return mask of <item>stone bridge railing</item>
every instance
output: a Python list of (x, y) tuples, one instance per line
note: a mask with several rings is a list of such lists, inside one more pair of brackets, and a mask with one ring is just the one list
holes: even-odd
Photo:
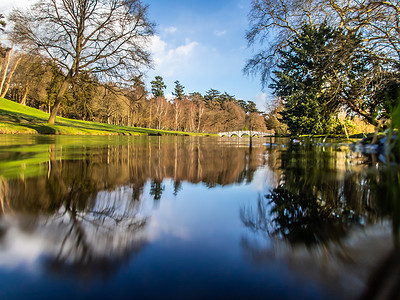
[(249, 131), (234, 131), (230, 132), (222, 132), (217, 134), (221, 137), (225, 136), (228, 137), (236, 136), (241, 137), (246, 136), (257, 137), (255, 136), (261, 137), (270, 136), (274, 134), (273, 132), (267, 132)]

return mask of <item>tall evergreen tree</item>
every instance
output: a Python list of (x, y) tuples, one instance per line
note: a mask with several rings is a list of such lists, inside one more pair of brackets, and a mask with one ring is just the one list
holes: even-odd
[(185, 95), (184, 90), (184, 86), (177, 80), (173, 83), (175, 83), (175, 88), (173, 93), (172, 93), (177, 99), (182, 100)]
[(281, 58), (278, 68), (274, 73), (275, 77), (270, 87), (274, 89), (274, 94), (279, 97), (282, 97), (284, 109), (282, 113), (282, 121), (287, 124), (292, 134), (317, 134), (326, 133), (329, 129), (331, 115), (334, 114), (338, 106), (338, 102), (323, 91), (327, 82), (324, 73), (329, 62), (321, 53), (321, 49), (334, 40), (338, 33), (336, 30), (324, 25), (317, 27), (304, 25), (300, 35), (295, 37), (293, 41), (289, 43), (288, 49), (279, 51)]
[(214, 107), (216, 104), (219, 105), (221, 104), (218, 101), (219, 97), (220, 99), (221, 94), (218, 90), (214, 89), (209, 89), (204, 96), (205, 102), (208, 108), (209, 107)]
[(259, 113), (259, 112), (256, 106), (256, 103), (252, 101), (248, 101), (247, 104), (247, 112), (252, 113)]
[(166, 89), (166, 86), (161, 76), (155, 76), (155, 80), (151, 81), (152, 90), (151, 88), (151, 90), (154, 97), (163, 97), (164, 95), (164, 89)]
[(247, 103), (245, 100), (237, 100), (238, 105), (247, 113), (248, 112), (248, 108)]

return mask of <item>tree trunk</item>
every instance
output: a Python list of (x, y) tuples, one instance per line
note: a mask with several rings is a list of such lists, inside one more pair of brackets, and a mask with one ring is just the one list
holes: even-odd
[(0, 91), (1, 94), (6, 77), (10, 60), (10, 56), (12, 48), (7, 48), (6, 51), (5, 59), (3, 63), (3, 65), (5, 61), (5, 67), (3, 73), (2, 80), (1, 78)]
[(51, 110), (50, 116), (48, 120), (48, 124), (55, 124), (56, 117), (62, 100), (67, 89), (69, 85), (69, 76), (67, 76), (67, 77), (64, 81), (57, 95), (56, 100), (52, 109)]
[(198, 117), (198, 121), (197, 132), (200, 132), (201, 120), (204, 110), (204, 108), (200, 106), (199, 105)]
[(13, 74), (15, 71), (22, 57), (20, 57), (16, 62), (10, 74), (5, 87), (3, 92), (0, 96), (0, 98), (3, 98), (6, 94), (9, 88)]
[(24, 94), (20, 103), (20, 104), (25, 105), (26, 105), (26, 101), (29, 90), (29, 85), (26, 85)]
[(152, 120), (152, 108), (150, 105), (150, 115), (149, 124), (148, 128), (151, 128)]
[(177, 126), (178, 122), (178, 115), (176, 107), (175, 110), (176, 108), (175, 117), (175, 130), (178, 131), (178, 124)]

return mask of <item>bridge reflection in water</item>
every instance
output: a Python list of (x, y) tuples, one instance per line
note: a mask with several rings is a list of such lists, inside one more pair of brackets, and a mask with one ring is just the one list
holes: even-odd
[(221, 137), (227, 136), (225, 137), (231, 137), (236, 136), (240, 137), (247, 136), (255, 137), (256, 136), (260, 137), (271, 136), (275, 134), (272, 131), (270, 132), (249, 131), (248, 131), (234, 131), (230, 132), (222, 132), (217, 134)]

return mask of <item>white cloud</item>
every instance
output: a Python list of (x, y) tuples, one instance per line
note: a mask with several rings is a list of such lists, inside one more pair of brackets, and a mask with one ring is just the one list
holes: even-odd
[(255, 96), (253, 101), (256, 103), (258, 109), (262, 111), (264, 111), (266, 109), (267, 99), (268, 101), (267, 93), (260, 93)]
[(174, 98), (173, 94), (171, 93), (167, 93), (165, 96), (166, 99), (171, 102)]
[(238, 8), (242, 10), (246, 8), (247, 6), (248, 8), (248, 4), (246, 0), (241, 0), (240, 2), (239, 0), (238, 7)]
[(156, 67), (163, 63), (166, 49), (167, 45), (167, 43), (159, 38), (161, 37), (155, 35), (155, 36), (152, 37), (150, 44), (150, 50), (153, 55), (154, 60)]
[(43, 253), (46, 248), (46, 242), (40, 237), (28, 235), (23, 233), (15, 228), (9, 228), (5, 237), (5, 240), (0, 251), (0, 266), (3, 268), (8, 268), (13, 269), (18, 267), (23, 266), (32, 271), (36, 269), (36, 264), (38, 259)]
[(251, 181), (250, 185), (254, 190), (259, 192), (263, 192), (267, 189), (278, 186), (277, 185), (277, 177), (273, 170), (271, 170), (268, 166), (264, 166), (256, 171), (253, 176), (253, 180)]
[(219, 37), (220, 37), (226, 34), (227, 32), (227, 30), (214, 30), (214, 34)]
[(165, 32), (171, 34), (175, 33), (175, 31), (176, 33), (178, 29), (176, 27), (172, 26), (170, 27), (168, 27), (163, 29), (164, 31)]
[(7, 16), (9, 12), (10, 13), (12, 9), (17, 8), (28, 8), (31, 4), (35, 3), (35, 0), (3, 0), (1, 1), (0, 2), (0, 11), (3, 15)]
[(176, 48), (176, 50), (169, 50), (173, 52), (172, 53), (175, 51), (177, 53), (175, 54), (187, 56), (191, 54), (194, 51), (195, 47), (199, 44), (196, 42), (192, 42), (188, 39), (186, 39), (185, 45), (180, 46)]
[(153, 36), (151, 43), (150, 49), (152, 53), (155, 64), (155, 68), (160, 75), (166, 76), (170, 76), (174, 75), (177, 69), (187, 67), (187, 62), (192, 59), (195, 51), (199, 44), (198, 42), (192, 41), (186, 39), (184, 44), (177, 47), (172, 47), (163, 40), (158, 36)]

